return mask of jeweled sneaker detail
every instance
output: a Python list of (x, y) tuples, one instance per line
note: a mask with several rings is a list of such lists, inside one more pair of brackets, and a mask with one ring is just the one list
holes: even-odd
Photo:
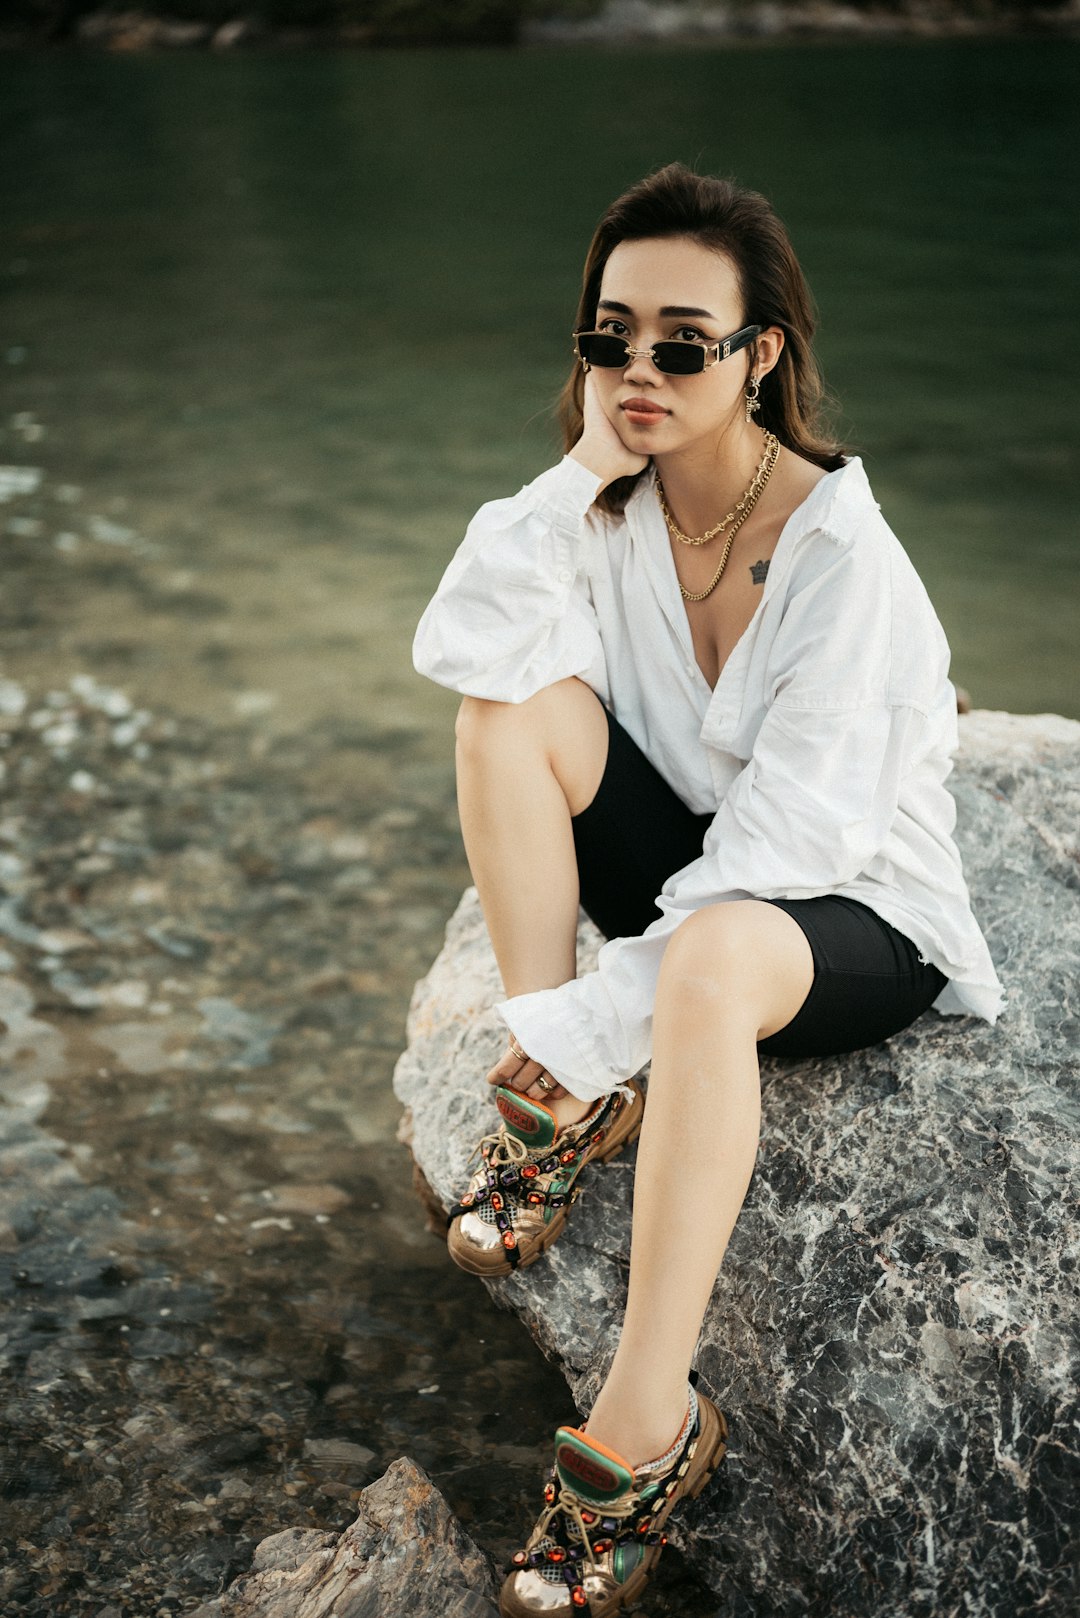
[(578, 1177), (587, 1163), (608, 1161), (640, 1132), (645, 1097), (632, 1080), (633, 1101), (615, 1091), (600, 1099), (580, 1121), (561, 1129), (550, 1107), (501, 1085), (496, 1091), (496, 1104), (502, 1117), (499, 1129), (483, 1137), (473, 1152), (483, 1159), (459, 1201), (449, 1211), (449, 1253), (462, 1268), (481, 1275), (503, 1275), (534, 1262), (558, 1236), (579, 1193)]
[(500, 1613), (509, 1618), (607, 1618), (640, 1594), (667, 1540), (664, 1526), (677, 1501), (700, 1494), (726, 1452), (727, 1428), (723, 1415), (707, 1397), (696, 1392), (697, 1372), (692, 1370), (688, 1419), (672, 1451), (634, 1470), (625, 1459), (589, 1437), (583, 1428), (561, 1427), (555, 1435), (555, 1462), (544, 1485), (545, 1506), (524, 1549), (514, 1554), (500, 1596)]

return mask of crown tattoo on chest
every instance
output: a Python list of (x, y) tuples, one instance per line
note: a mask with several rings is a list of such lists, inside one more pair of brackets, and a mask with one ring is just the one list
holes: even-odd
[(755, 563), (750, 565), (750, 570), (752, 577), (752, 582), (756, 585), (764, 584), (769, 567), (769, 559), (764, 560), (760, 560)]

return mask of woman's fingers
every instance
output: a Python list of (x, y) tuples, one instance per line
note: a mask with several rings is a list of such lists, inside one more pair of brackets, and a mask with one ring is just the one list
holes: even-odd
[(537, 1064), (523, 1061), (511, 1053), (506, 1053), (494, 1067), (486, 1075), (487, 1082), (492, 1085), (505, 1084), (510, 1084), (524, 1067), (529, 1066), (535, 1068)]
[[(557, 1099), (567, 1093), (563, 1087), (551, 1079), (542, 1065), (530, 1058), (524, 1061), (509, 1052), (486, 1074), (486, 1081), (492, 1085), (502, 1085), (528, 1095), (533, 1099), (546, 1100)], [(542, 1075), (553, 1086), (549, 1089), (537, 1083)]]
[[(513, 1082), (512, 1087), (534, 1099), (549, 1102), (567, 1094), (564, 1088), (556, 1082), (548, 1072), (537, 1063), (530, 1063), (525, 1066), (533, 1071), (530, 1078), (524, 1071)], [(547, 1082), (541, 1083), (541, 1078)]]
[(618, 427), (609, 418), (601, 401), (595, 372), (591, 370), (585, 375), (583, 406), (583, 439), (598, 443), (609, 456), (615, 456), (620, 464), (619, 475), (632, 475), (643, 469), (648, 463), (649, 457), (640, 453), (623, 439)]
[(539, 1091), (536, 1082), (545, 1071), (540, 1064), (534, 1061), (527, 1061), (521, 1068), (519, 1072), (512, 1081), (512, 1087), (522, 1093), (528, 1093), (532, 1090)]

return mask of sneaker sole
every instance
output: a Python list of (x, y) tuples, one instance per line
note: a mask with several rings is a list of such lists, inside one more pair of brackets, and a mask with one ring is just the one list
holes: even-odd
[[(653, 1528), (662, 1529), (676, 1505), (683, 1500), (696, 1498), (704, 1491), (726, 1454), (728, 1434), (726, 1419), (718, 1407), (699, 1390), (698, 1395), (701, 1424), (701, 1431), (694, 1454), (683, 1480), (652, 1520)], [(664, 1547), (657, 1544), (647, 1549), (645, 1557), (630, 1577), (607, 1597), (590, 1597), (589, 1608), (594, 1618), (610, 1618), (639, 1597), (647, 1583)], [(539, 1618), (539, 1610), (518, 1600), (511, 1586), (512, 1574), (500, 1594), (499, 1612), (502, 1618)], [(568, 1618), (574, 1609), (568, 1605), (565, 1609)]]
[(639, 1098), (622, 1109), (597, 1150), (586, 1157), (579, 1169), (569, 1201), (556, 1211), (548, 1225), (524, 1247), (519, 1243), (520, 1259), (516, 1267), (498, 1255), (498, 1249), (491, 1249), (496, 1261), (491, 1263), (482, 1252), (457, 1235), (458, 1220), (451, 1225), (447, 1238), (448, 1251), (456, 1264), (469, 1273), (487, 1277), (504, 1276), (529, 1267), (538, 1260), (560, 1235), (572, 1208), (581, 1192), (580, 1178), (590, 1164), (609, 1162), (637, 1138), (643, 1122), (644, 1096), (634, 1081), (629, 1081)]

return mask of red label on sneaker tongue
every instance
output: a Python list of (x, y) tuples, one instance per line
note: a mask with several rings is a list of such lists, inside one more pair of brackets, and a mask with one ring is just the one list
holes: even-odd
[(497, 1100), (498, 1109), (507, 1122), (516, 1130), (523, 1134), (536, 1135), (542, 1127), (541, 1120), (534, 1114), (517, 1105), (501, 1092)]
[(560, 1428), (556, 1435), (555, 1453), (557, 1470), (564, 1483), (594, 1504), (602, 1506), (615, 1500), (634, 1485), (633, 1471), (613, 1452), (604, 1454), (603, 1447), (590, 1442), (584, 1434), (574, 1429)]
[(557, 1452), (557, 1461), (560, 1468), (592, 1489), (611, 1494), (620, 1488), (620, 1480), (612, 1470), (601, 1462), (585, 1455), (579, 1450), (567, 1444), (560, 1446)]

